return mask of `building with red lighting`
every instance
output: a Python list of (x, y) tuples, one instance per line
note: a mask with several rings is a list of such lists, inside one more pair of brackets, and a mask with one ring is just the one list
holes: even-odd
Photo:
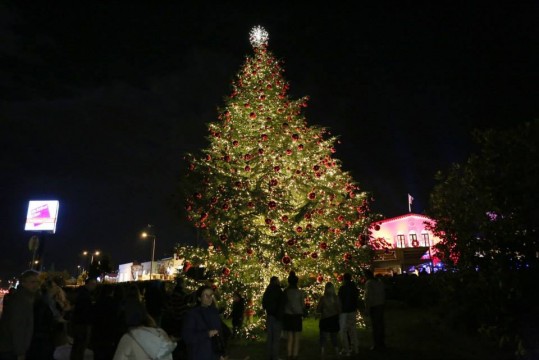
[(429, 273), (436, 270), (441, 264), (439, 259), (433, 246), (437, 244), (441, 239), (435, 236), (429, 228), (429, 225), (434, 225), (436, 221), (424, 215), (410, 213), (404, 215), (375, 222), (372, 226), (370, 244), (375, 250), (373, 261), (373, 266), (375, 274), (388, 275), (406, 273), (418, 273), (423, 270)]

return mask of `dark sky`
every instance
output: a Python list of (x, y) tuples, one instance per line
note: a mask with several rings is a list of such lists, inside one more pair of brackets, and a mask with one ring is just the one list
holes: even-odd
[(482, 5), (463, 2), (357, 3), (354, 10), (335, 2), (316, 8), (310, 3), (277, 6), (269, 1), (264, 9), (254, 3), (231, 7), (223, 2), (132, 2), (118, 1), (32, 2), (4, 1), (0, 3), (0, 250), (0, 279), (22, 272), (31, 257), (27, 244), (31, 234), (23, 230), (28, 200), (35, 199), (59, 199), (60, 211), (57, 233), (45, 238), (45, 266), (74, 272), (84, 250), (108, 252), (116, 264), (151, 258), (151, 244), (137, 236), (147, 223), (156, 225), (156, 258), (171, 254), (176, 242), (194, 242), (194, 233), (171, 205), (182, 166), (182, 154), (205, 146), (206, 124), (214, 120), (246, 55), (252, 53), (247, 34), (254, 25), (263, 25), (270, 34), (270, 51), (283, 60), (291, 97), (311, 96), (305, 113), (308, 123), (325, 126), (341, 138), (336, 155), (364, 189), (376, 197), (375, 210), (389, 217), (408, 212), (407, 193), (414, 195), (413, 212), (425, 212), (435, 172), (467, 158), (471, 150), (470, 131), (475, 128), (504, 127), (536, 118), (539, 114), (539, 2)]

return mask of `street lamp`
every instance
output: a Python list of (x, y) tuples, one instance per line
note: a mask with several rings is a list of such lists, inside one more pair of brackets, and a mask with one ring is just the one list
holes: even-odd
[[(95, 251), (91, 254), (91, 258), (88, 268), (92, 265), (94, 259), (94, 255), (97, 256), (101, 255), (100, 254), (100, 251), (97, 250)], [(82, 254), (86, 257), (89, 253), (89, 252), (85, 250)]]
[[(156, 236), (153, 232), (147, 231), (145, 231), (141, 233), (142, 238), (152, 237), (153, 238), (153, 242), (151, 260), (150, 279), (152, 279), (154, 271), (154, 262), (155, 250)], [(152, 229), (152, 225), (148, 225), (148, 229)]]

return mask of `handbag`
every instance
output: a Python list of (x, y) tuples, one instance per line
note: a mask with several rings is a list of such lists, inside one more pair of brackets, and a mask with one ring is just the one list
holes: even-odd
[[(223, 357), (226, 353), (226, 345), (221, 333), (221, 331), (219, 331), (219, 333), (210, 338), (212, 350), (213, 353), (219, 355), (223, 355)], [(208, 321), (207, 323), (205, 316), (203, 314), (199, 313), (204, 322), (209, 329)]]
[(224, 355), (225, 354), (226, 348), (222, 337), (218, 334), (210, 338), (211, 340), (212, 347), (212, 351), (216, 354), (220, 355)]

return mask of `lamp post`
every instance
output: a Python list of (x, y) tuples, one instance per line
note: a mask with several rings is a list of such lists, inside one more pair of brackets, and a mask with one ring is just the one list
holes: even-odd
[[(144, 231), (141, 235), (143, 239), (144, 238), (151, 237), (153, 240), (152, 250), (151, 261), (150, 275), (150, 279), (151, 281), (154, 271), (154, 261), (155, 251), (156, 235), (152, 232), (148, 231)], [(148, 225), (148, 228), (151, 229), (152, 227), (152, 225)]]
[[(87, 271), (88, 271), (92, 264), (94, 259), (94, 255), (97, 256), (101, 255), (100, 254), (100, 251), (96, 250), (91, 255), (91, 259), (89, 264), (88, 267)], [(86, 257), (89, 253), (89, 252), (85, 250), (82, 254)]]

